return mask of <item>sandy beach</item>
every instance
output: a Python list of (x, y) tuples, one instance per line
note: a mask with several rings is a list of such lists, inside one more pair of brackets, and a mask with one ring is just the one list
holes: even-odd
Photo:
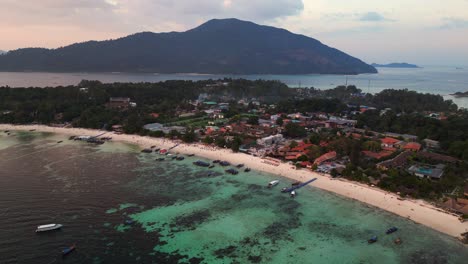
[[(437, 208), (426, 202), (421, 200), (398, 200), (398, 196), (373, 187), (347, 181), (343, 179), (333, 179), (327, 176), (316, 173), (309, 170), (297, 170), (289, 164), (283, 163), (275, 165), (260, 158), (241, 153), (234, 153), (230, 150), (210, 147), (200, 144), (180, 144), (170, 152), (185, 154), (194, 154), (197, 156), (213, 160), (218, 159), (226, 160), (234, 164), (238, 164), (242, 163), (254, 170), (265, 172), (292, 179), (298, 181), (305, 181), (312, 178), (319, 178), (313, 184), (313, 186), (349, 198), (368, 204), (409, 219), (413, 221), (454, 237), (459, 237), (461, 233), (468, 232), (468, 222), (461, 223), (456, 216)], [(26, 131), (34, 129), (41, 132), (49, 132), (70, 135), (97, 135), (106, 131), (76, 128), (59, 128), (40, 125), (35, 125), (17, 126), (5, 124), (0, 124), (0, 130), (22, 130)], [(177, 145), (174, 141), (158, 138), (143, 137), (135, 135), (126, 135), (124, 134), (118, 135), (111, 132), (105, 136), (111, 136), (114, 141), (124, 142), (132, 144), (136, 144), (144, 148), (148, 148), (154, 145), (160, 148), (169, 148)]]

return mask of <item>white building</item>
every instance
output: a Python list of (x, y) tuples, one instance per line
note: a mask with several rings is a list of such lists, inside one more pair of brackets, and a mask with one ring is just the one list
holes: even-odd
[(278, 135), (274, 135), (263, 138), (257, 140), (257, 144), (260, 145), (265, 146), (269, 146), (282, 142), (284, 139), (282, 134), (276, 134)]

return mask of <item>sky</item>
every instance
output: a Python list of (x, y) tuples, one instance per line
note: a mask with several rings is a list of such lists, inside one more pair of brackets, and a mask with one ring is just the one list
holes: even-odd
[(0, 0), (0, 50), (11, 50), (28, 47), (39, 47), (54, 48), (88, 40), (101, 40), (112, 39), (143, 31), (161, 32), (184, 31), (195, 27), (212, 18), (237, 18), (261, 24), (284, 28), (292, 32), (315, 38), (327, 45), (334, 47), (370, 63), (408, 62), (423, 65), (468, 65), (468, 0), (265, 0), (22, 0)]

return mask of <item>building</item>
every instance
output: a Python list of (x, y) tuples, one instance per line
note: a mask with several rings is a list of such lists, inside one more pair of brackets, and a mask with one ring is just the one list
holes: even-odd
[(445, 165), (441, 164), (439, 164), (435, 166), (427, 165), (413, 165), (408, 169), (408, 173), (409, 172), (420, 178), (425, 178), (438, 180), (443, 176), (444, 172)]
[(108, 107), (113, 108), (121, 109), (124, 108), (128, 108), (130, 105), (130, 98), (126, 97), (111, 97), (109, 100)]
[(315, 158), (314, 165), (319, 165), (324, 162), (329, 160), (334, 159), (336, 158), (337, 154), (335, 151), (331, 151), (333, 152), (329, 152), (325, 154), (323, 154), (323, 155), (316, 159)]
[(178, 126), (174, 126), (166, 127), (162, 124), (158, 123), (151, 123), (143, 126), (144, 129), (154, 132), (160, 131), (164, 133), (165, 134), (169, 134), (172, 130), (176, 131), (180, 133), (185, 133), (186, 129), (185, 127)]
[(427, 148), (434, 149), (439, 149), (440, 147), (440, 145), (439, 141), (437, 141), (429, 139), (425, 139), (423, 140)]
[(421, 144), (415, 142), (411, 142), (406, 144), (405, 144), (403, 148), (405, 150), (407, 150), (417, 152), (421, 150)]
[(281, 143), (284, 139), (282, 134), (276, 134), (278, 135), (274, 135), (262, 138), (257, 140), (257, 144), (259, 145), (266, 146), (270, 146), (276, 144)]
[(400, 141), (400, 140), (393, 138), (387, 137), (382, 139), (381, 140), (381, 146), (384, 148), (395, 148), (396, 146)]

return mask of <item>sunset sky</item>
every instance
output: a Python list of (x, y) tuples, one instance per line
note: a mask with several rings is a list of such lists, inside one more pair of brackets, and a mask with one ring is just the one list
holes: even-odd
[(384, 63), (396, 61), (403, 61), (425, 65), (468, 65), (468, 0), (291, 0), (125, 0), (0, 0), (0, 50), (9, 50), (26, 47), (41, 47), (54, 48), (77, 42), (115, 38), (142, 31), (164, 32), (171, 31), (185, 31), (213, 18), (228, 18), (232, 17), (283, 28), (315, 38), (330, 46), (340, 49), (369, 63), (373, 62)]

